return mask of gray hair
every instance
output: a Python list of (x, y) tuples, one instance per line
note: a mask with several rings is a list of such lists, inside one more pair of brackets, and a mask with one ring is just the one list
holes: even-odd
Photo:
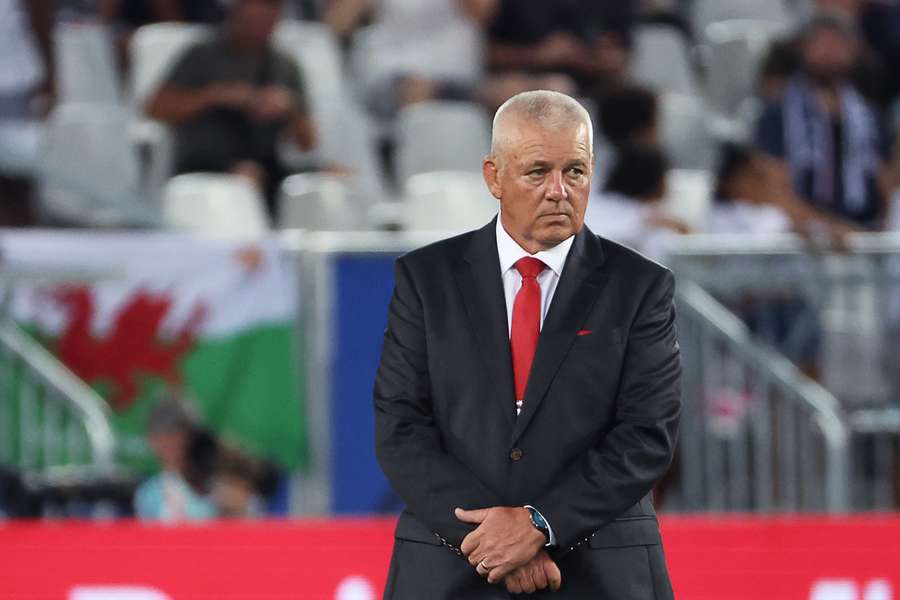
[(545, 90), (534, 90), (516, 94), (501, 105), (495, 114), (492, 127), (491, 155), (496, 156), (505, 136), (504, 125), (511, 117), (539, 123), (544, 128), (554, 130), (582, 123), (587, 127), (589, 147), (593, 153), (593, 124), (589, 113), (577, 100), (563, 93)]

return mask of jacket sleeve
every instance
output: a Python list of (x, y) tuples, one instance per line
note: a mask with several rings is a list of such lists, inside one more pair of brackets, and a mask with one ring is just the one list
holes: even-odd
[(563, 555), (584, 541), (595, 531), (618, 516), (648, 493), (670, 465), (676, 440), (681, 404), (681, 367), (675, 327), (674, 282), (671, 272), (665, 271), (650, 288), (643, 300), (629, 334), (618, 397), (614, 427), (591, 449), (560, 473), (544, 494), (532, 502), (552, 526)]
[(468, 468), (443, 448), (431, 400), (426, 337), (422, 299), (416, 290), (408, 269), (401, 257), (395, 265), (395, 289), (391, 300), (381, 359), (375, 382), (374, 395), (376, 456), (390, 483), (416, 518), (450, 545), (457, 547), (473, 527), (458, 521), (454, 515), (454, 508), (474, 509), (497, 506), (499, 498), (472, 474)]

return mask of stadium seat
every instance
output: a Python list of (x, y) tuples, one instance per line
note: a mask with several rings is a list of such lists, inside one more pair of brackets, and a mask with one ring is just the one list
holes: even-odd
[(660, 98), (661, 134), (662, 142), (673, 168), (707, 169), (712, 167), (714, 148), (707, 124), (708, 116), (705, 106), (700, 98), (673, 93), (663, 93)]
[(64, 22), (56, 25), (54, 35), (54, 57), (57, 79), (57, 101), (62, 102), (84, 102), (116, 105), (122, 102), (121, 84), (117, 69), (113, 43), (110, 33), (106, 27), (97, 23), (78, 23)]
[(137, 156), (128, 137), (124, 135), (133, 120), (131, 114), (123, 107), (83, 103), (58, 104), (48, 119), (40, 153), (41, 208), (47, 217), (72, 223), (90, 225), (105, 225), (119, 222), (131, 212), (149, 208), (141, 205)]
[(691, 12), (691, 22), (695, 33), (702, 39), (706, 38), (709, 26), (714, 23), (734, 19), (756, 19), (783, 23), (790, 25), (792, 16), (786, 7), (783, 0), (694, 0)]
[(130, 79), (130, 97), (132, 104), (138, 112), (142, 112), (143, 105), (162, 82), (179, 57), (186, 49), (210, 35), (212, 31), (208, 26), (168, 22), (142, 26), (134, 33), (129, 50), (131, 66)]
[(162, 195), (162, 211), (164, 223), (171, 227), (216, 234), (237, 235), (260, 235), (269, 229), (262, 195), (248, 179), (237, 175), (206, 173), (192, 173), (175, 176), (166, 185)]
[(348, 169), (354, 176), (357, 188), (365, 193), (369, 202), (379, 202), (386, 198), (386, 188), (383, 174), (376, 151), (376, 133), (374, 124), (352, 96), (348, 95), (331, 102), (328, 108), (317, 117), (316, 126), (318, 133), (318, 142), (316, 153), (325, 165)]
[(328, 103), (344, 96), (343, 71), (339, 45), (330, 29), (324, 24), (305, 21), (283, 20), (275, 31), (275, 44), (280, 50), (294, 59), (302, 70), (304, 86), (314, 114), (318, 114)]
[(706, 216), (709, 209), (713, 187), (713, 175), (710, 171), (694, 169), (672, 169), (667, 173), (666, 180), (667, 192), (664, 204), (667, 213), (683, 221), (696, 230), (700, 230), (705, 224)]
[(359, 198), (353, 187), (352, 179), (348, 176), (311, 173), (289, 176), (282, 184), (279, 197), (279, 227), (323, 231), (350, 231), (367, 229), (367, 217), (368, 203)]
[(691, 63), (690, 50), (684, 35), (673, 27), (662, 25), (644, 25), (637, 28), (634, 35), (634, 49), (629, 69), (630, 77), (635, 81), (658, 91), (672, 91), (687, 95), (695, 95), (700, 91)]
[(787, 32), (785, 23), (781, 22), (752, 19), (732, 19), (711, 24), (707, 29), (707, 96), (712, 107), (726, 116), (734, 116), (744, 100), (755, 93), (760, 64), (771, 42)]
[(415, 231), (432, 231), (461, 232), (484, 226), (498, 211), (498, 203), (489, 192), (480, 173), (445, 171), (419, 173), (409, 178), (406, 185), (406, 228)]
[(490, 151), (490, 124), (487, 114), (479, 105), (460, 102), (424, 102), (405, 107), (398, 116), (395, 131), (397, 176), (401, 186), (413, 175), (434, 171), (460, 171), (481, 173), (481, 159)]

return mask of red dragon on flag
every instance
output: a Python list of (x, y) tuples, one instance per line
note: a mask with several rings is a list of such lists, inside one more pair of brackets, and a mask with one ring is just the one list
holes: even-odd
[(153, 376), (161, 378), (170, 386), (177, 387), (182, 383), (181, 360), (190, 352), (206, 314), (206, 307), (202, 304), (195, 305), (186, 321), (170, 339), (161, 338), (161, 327), (173, 304), (170, 297), (140, 289), (119, 308), (108, 332), (101, 338), (95, 337), (91, 331), (95, 313), (95, 300), (88, 286), (59, 286), (50, 293), (50, 297), (64, 309), (67, 319), (55, 346), (57, 357), (79, 377), (90, 384), (104, 382), (112, 385), (107, 400), (115, 412), (122, 412), (128, 409), (138, 397), (141, 377)]

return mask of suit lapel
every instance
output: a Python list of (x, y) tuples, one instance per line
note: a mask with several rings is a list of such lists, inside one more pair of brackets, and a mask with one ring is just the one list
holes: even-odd
[(516, 421), (512, 439), (514, 445), (532, 419), (584, 322), (588, 316), (598, 297), (605, 279), (601, 266), (603, 261), (602, 251), (598, 238), (585, 227), (576, 237), (567, 259), (542, 328), (535, 356), (524, 395), (523, 409)]
[(515, 398), (505, 299), (500, 271), (495, 232), (496, 219), (475, 233), (471, 244), (455, 273), (472, 329), (476, 337), (486, 371), (487, 378), (494, 383), (495, 391), (492, 401), (504, 416), (505, 421), (511, 429), (515, 420)]

